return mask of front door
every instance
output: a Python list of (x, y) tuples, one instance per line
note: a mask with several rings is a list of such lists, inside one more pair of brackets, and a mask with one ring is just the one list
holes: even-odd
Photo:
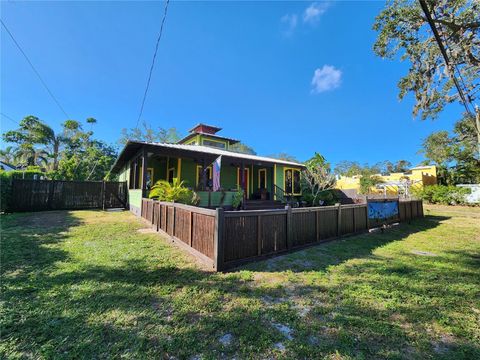
[(259, 189), (267, 189), (267, 170), (265, 169), (259, 169), (258, 172), (258, 185)]
[[(249, 168), (245, 167), (244, 171), (245, 191), (247, 199), (249, 198), (250, 192), (250, 185)], [(237, 168), (237, 187), (242, 187), (241, 171), (240, 168)]]

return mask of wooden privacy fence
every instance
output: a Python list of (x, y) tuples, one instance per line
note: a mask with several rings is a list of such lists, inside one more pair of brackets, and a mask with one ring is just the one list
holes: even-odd
[(174, 203), (156, 201), (149, 199), (142, 199), (141, 216), (152, 224), (153, 229), (164, 233), (168, 235), (179, 245), (189, 251), (203, 262), (217, 269), (215, 262), (216, 252), (215, 244), (218, 244), (218, 236), (219, 210), (214, 210)]
[(31, 180), (15, 179), (12, 181), (11, 194), (8, 202), (10, 211), (16, 211), (68, 210), (86, 209), (126, 208), (127, 204), (128, 194), (126, 182), (78, 181), (38, 180)]
[(400, 222), (410, 221), (410, 220), (418, 217), (422, 217), (424, 216), (423, 209), (423, 205), (422, 201), (418, 200), (413, 200), (409, 201), (400, 201), (399, 204), (399, 218)]
[[(367, 204), (317, 207), (273, 210), (225, 211), (221, 208), (214, 210), (180, 204), (161, 202), (143, 198), (142, 203), (141, 216), (151, 224), (155, 230), (167, 234), (177, 243), (217, 271), (223, 270), (270, 255), (283, 253), (343, 236), (367, 231), (371, 226), (369, 221)], [(398, 204), (400, 222), (423, 216), (422, 201), (406, 201)]]

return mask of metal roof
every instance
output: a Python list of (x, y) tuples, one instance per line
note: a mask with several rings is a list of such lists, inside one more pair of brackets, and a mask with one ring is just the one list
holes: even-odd
[(305, 167), (304, 165), (299, 163), (261, 156), (246, 154), (199, 145), (172, 144), (164, 143), (128, 141), (112, 167), (113, 172), (117, 171), (132, 157), (136, 155), (143, 145), (147, 145), (166, 150), (179, 150), (188, 156), (188, 152), (204, 154), (212, 156), (219, 156), (221, 155), (230, 158), (241, 159), (259, 162), (263, 162), (275, 164), (287, 165), (297, 167)]

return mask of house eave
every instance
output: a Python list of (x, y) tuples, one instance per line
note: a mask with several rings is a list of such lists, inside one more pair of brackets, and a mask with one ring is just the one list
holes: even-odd
[(148, 152), (160, 152), (159, 150), (163, 150), (162, 153), (168, 156), (173, 156), (203, 159), (207, 161), (212, 161), (219, 156), (226, 158), (230, 161), (249, 164), (264, 164), (273, 166), (274, 164), (300, 168), (306, 168), (303, 164), (287, 161), (266, 157), (239, 153), (194, 145), (155, 143), (132, 141), (129, 140), (124, 147), (117, 158), (111, 169), (111, 173), (116, 173), (146, 145)]

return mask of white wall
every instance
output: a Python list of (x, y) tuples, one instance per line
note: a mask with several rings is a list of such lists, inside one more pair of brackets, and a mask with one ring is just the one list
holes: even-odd
[(470, 194), (466, 195), (466, 201), (471, 204), (473, 204), (480, 203), (480, 184), (460, 184), (456, 186), (459, 187), (470, 188), (471, 192)]

